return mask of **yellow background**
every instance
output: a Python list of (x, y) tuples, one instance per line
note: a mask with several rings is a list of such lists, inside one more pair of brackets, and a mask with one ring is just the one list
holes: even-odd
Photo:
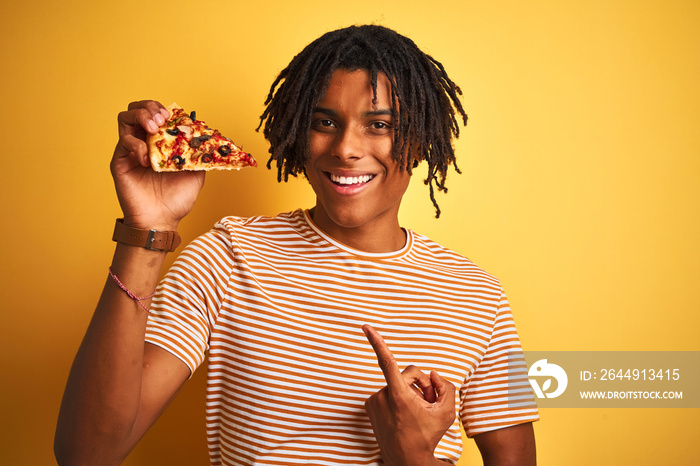
[[(461, 84), (470, 121), (456, 147), (463, 175), (449, 177), (450, 194), (438, 197), (444, 217), (435, 221), (420, 171), (404, 201), (402, 224), (457, 250), (502, 279), (510, 298), (524, 347), (531, 350), (700, 350), (697, 288), (700, 278), (698, 202), (700, 183), (700, 3), (694, 0), (482, 1), (257, 1), (3, 1), (0, 8), (1, 193), (0, 265), (2, 383), (0, 387), (0, 465), (51, 465), (53, 428), (68, 369), (105, 279), (113, 248), (110, 234), (119, 211), (107, 166), (116, 140), (116, 114), (132, 100), (151, 98), (197, 110), (199, 115), (265, 162), (268, 147), (255, 129), (270, 82), (296, 52), (322, 32), (355, 23), (376, 22), (399, 30), (444, 63), (454, 80)], [(543, 409), (536, 430), (540, 465), (699, 465), (700, 415), (694, 409)], [(271, 214), (312, 205), (313, 196), (303, 180), (277, 185), (274, 173), (261, 169), (210, 175), (194, 212), (180, 226), (184, 240), (190, 240), (223, 215)], [(200, 371), (128, 460), (127, 465), (203, 464), (206, 460), (203, 426), (204, 371)], [(480, 464), (475, 446), (469, 440), (461, 464)]]

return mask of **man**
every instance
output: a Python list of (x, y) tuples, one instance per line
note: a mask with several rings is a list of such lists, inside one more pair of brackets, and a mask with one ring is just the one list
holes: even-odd
[[(434, 188), (443, 189), (448, 166), (455, 164), (452, 137), (459, 135), (456, 113), (466, 122), (456, 87), (439, 63), (419, 50), (410, 40), (378, 25), (345, 28), (322, 36), (297, 55), (273, 84), (261, 120), (280, 179), (304, 174), (317, 195), (315, 207), (270, 217), (226, 218), (186, 248), (163, 280), (148, 313), (149, 295), (156, 286), (165, 253), (118, 242), (106, 285), (70, 375), (59, 418), (55, 448), (60, 464), (117, 464), (124, 459), (208, 353), (207, 431), (211, 464), (378, 464), (454, 464), (461, 452), (459, 420), (478, 443), (486, 464), (535, 464), (533, 422), (538, 417), (534, 406), (511, 406), (501, 392), (512, 384), (529, 394), (527, 379), (508, 380), (508, 363), (521, 351), (507, 301), (498, 281), (461, 256), (398, 224), (398, 211), (413, 170), (422, 161), (428, 166), (427, 182), (435, 208)], [(111, 166), (127, 229), (173, 231), (191, 209), (205, 179), (202, 172), (159, 173), (150, 170), (144, 137), (163, 123), (169, 114), (158, 102), (135, 102), (119, 116), (120, 136)]]

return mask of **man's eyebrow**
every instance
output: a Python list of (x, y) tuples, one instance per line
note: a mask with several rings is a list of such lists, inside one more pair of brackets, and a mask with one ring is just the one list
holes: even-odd
[[(387, 108), (388, 109), (381, 109), (368, 111), (363, 113), (363, 117), (384, 116), (393, 116), (392, 110)], [(319, 113), (334, 117), (338, 116), (337, 112), (331, 109), (322, 107), (317, 107), (313, 109), (313, 113)]]
[(391, 109), (377, 109), (379, 110), (375, 110), (369, 111), (364, 113), (363, 116), (367, 117), (378, 116), (393, 116), (393, 113)]
[(334, 110), (322, 107), (318, 107), (314, 108), (313, 113), (320, 113), (325, 114), (331, 116), (337, 116), (337, 112), (334, 111)]

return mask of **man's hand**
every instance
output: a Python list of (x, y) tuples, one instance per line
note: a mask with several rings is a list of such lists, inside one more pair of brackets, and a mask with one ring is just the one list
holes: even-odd
[(379, 333), (369, 325), (364, 325), (362, 328), (377, 356), (378, 362), (388, 384), (365, 402), (365, 408), (370, 419), (385, 464), (406, 466), (415, 465), (444, 464), (434, 457), (434, 451), (438, 443), (455, 419), (455, 386), (434, 371), (427, 375), (414, 366), (409, 366), (401, 373), (393, 355)]
[(169, 112), (159, 103), (154, 101), (140, 101), (129, 104), (128, 110), (118, 114), (119, 139), (111, 163), (111, 170), (120, 204), (124, 214), (125, 224), (139, 228), (166, 230), (175, 230), (180, 220), (190, 212), (204, 183), (204, 172), (157, 173), (151, 169), (146, 142), (147, 133), (154, 134), (169, 116)]

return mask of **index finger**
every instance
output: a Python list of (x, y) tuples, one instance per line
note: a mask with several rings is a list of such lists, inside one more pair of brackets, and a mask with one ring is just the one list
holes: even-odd
[(361, 327), (369, 342), (372, 346), (377, 357), (378, 363), (383, 373), (389, 387), (405, 386), (401, 373), (394, 357), (386, 343), (378, 332), (368, 324), (366, 324)]
[(141, 128), (149, 133), (153, 134), (157, 132), (159, 127), (169, 118), (169, 112), (159, 102), (153, 101), (130, 102), (127, 111), (122, 112), (118, 115), (119, 131), (120, 136), (126, 133), (133, 133), (134, 128)]

